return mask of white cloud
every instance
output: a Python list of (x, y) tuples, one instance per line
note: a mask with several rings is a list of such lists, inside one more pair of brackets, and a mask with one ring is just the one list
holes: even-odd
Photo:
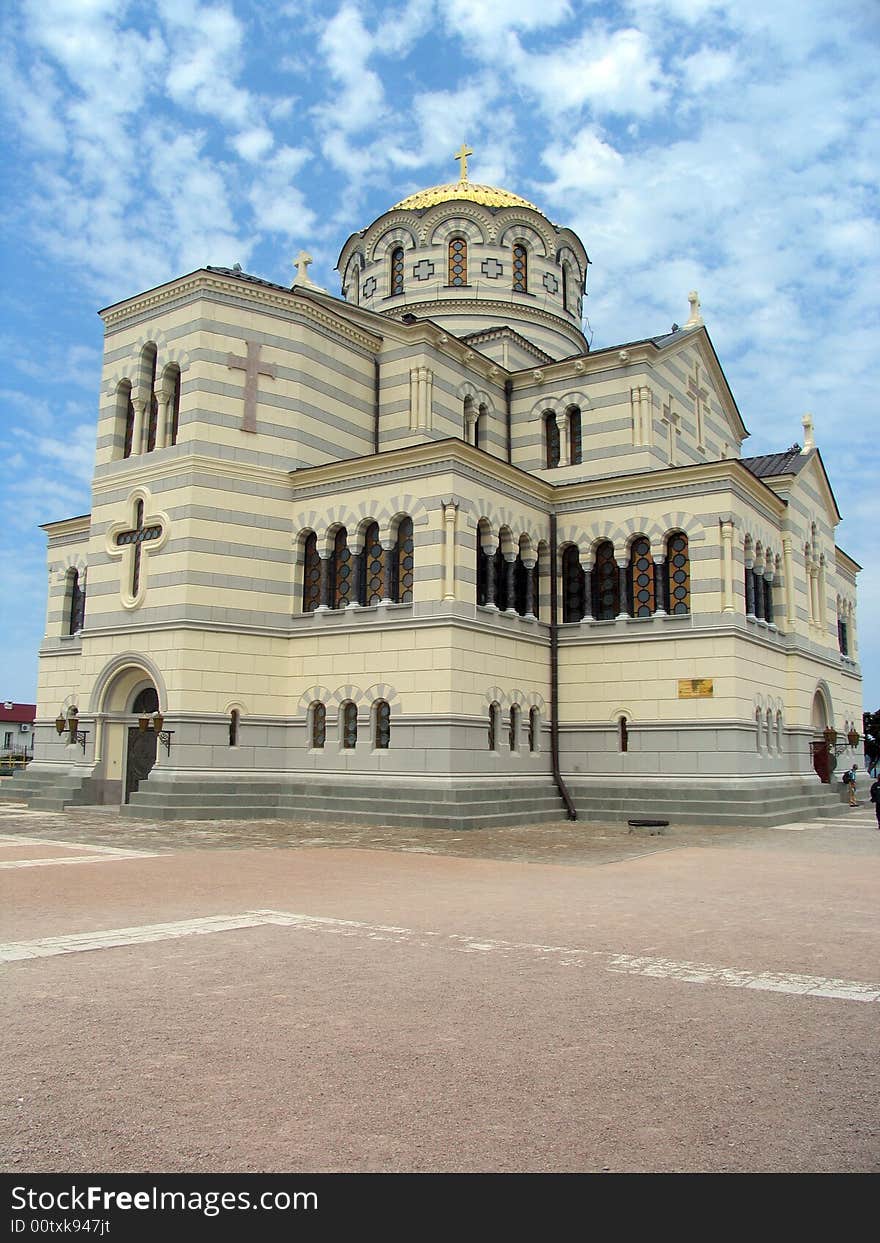
[(578, 39), (549, 53), (528, 53), (513, 39), (507, 50), (517, 80), (538, 98), (545, 110), (553, 114), (579, 109), (588, 103), (596, 112), (648, 117), (666, 101), (668, 93), (661, 64), (647, 37), (641, 31), (630, 28), (607, 33), (601, 30), (588, 30)]

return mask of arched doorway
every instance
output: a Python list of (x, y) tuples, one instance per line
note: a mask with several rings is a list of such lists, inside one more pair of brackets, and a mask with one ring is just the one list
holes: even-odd
[(95, 777), (103, 788), (102, 802), (126, 803), (149, 775), (157, 760), (157, 736), (152, 719), (155, 714), (163, 711), (166, 694), (161, 674), (150, 659), (140, 654), (126, 653), (116, 657), (106, 666), (97, 680), (91, 699), (97, 722), (96, 763)]
[(825, 692), (820, 686), (814, 693), (811, 711), (811, 723), (814, 737), (811, 742), (811, 748), (813, 767), (823, 784), (829, 784), (831, 779), (832, 763), (831, 749), (824, 735), (825, 729), (830, 725), (831, 717), (829, 702)]

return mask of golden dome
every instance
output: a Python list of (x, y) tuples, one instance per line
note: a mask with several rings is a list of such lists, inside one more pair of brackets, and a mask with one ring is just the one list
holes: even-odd
[(500, 188), (478, 184), (465, 179), (455, 182), (423, 189), (396, 203), (392, 209), (421, 210), (447, 201), (460, 200), (472, 201), (485, 206), (499, 208), (516, 206), (528, 208), (535, 211), (541, 211), (534, 204), (517, 195)]

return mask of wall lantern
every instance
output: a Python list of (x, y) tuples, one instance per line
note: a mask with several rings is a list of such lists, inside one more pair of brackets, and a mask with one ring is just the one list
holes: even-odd
[(857, 747), (860, 741), (860, 735), (856, 729), (852, 727), (847, 736), (847, 740), (851, 748)]
[(837, 732), (833, 727), (829, 726), (824, 729), (824, 738), (829, 747), (833, 747), (835, 745), (837, 738)]
[(55, 727), (59, 736), (63, 733), (67, 725), (67, 720), (63, 715), (59, 715), (55, 721)]
[(158, 739), (164, 745), (166, 754), (170, 756), (171, 738), (174, 731), (163, 729), (165, 718), (163, 713), (156, 712), (151, 719), (148, 715), (139, 716), (138, 721), (138, 728), (143, 734), (150, 729), (156, 734)]

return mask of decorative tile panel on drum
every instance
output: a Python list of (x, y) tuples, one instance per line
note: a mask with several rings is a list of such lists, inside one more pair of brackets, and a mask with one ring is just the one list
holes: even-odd
[(305, 542), (304, 556), (302, 612), (313, 612), (320, 604), (321, 562), (317, 546), (317, 537), (314, 532), (309, 534)]
[(365, 566), (364, 580), (365, 584), (365, 598), (363, 602), (368, 606), (378, 604), (383, 596), (384, 551), (379, 538), (379, 527), (377, 523), (372, 523), (367, 529), (365, 536), (364, 550)]
[(675, 532), (669, 539), (667, 547), (667, 561), (669, 577), (669, 610), (671, 614), (690, 614), (690, 580), (688, 542), (687, 536), (682, 532)]
[(467, 243), (465, 239), (460, 237), (454, 237), (449, 241), (448, 250), (448, 286), (463, 286), (467, 284)]
[(640, 536), (631, 544), (630, 559), (630, 575), (631, 615), (635, 617), (647, 617), (653, 615), (655, 608), (654, 565), (651, 553), (650, 541), (645, 536)]
[(346, 607), (352, 601), (352, 572), (351, 555), (347, 542), (347, 533), (346, 528), (342, 527), (337, 530), (334, 544), (333, 563), (333, 599), (332, 608), (337, 609)]
[(413, 597), (414, 565), (414, 553), (413, 524), (411, 518), (407, 517), (401, 520), (398, 526), (396, 552), (396, 599), (398, 603), (412, 603)]

